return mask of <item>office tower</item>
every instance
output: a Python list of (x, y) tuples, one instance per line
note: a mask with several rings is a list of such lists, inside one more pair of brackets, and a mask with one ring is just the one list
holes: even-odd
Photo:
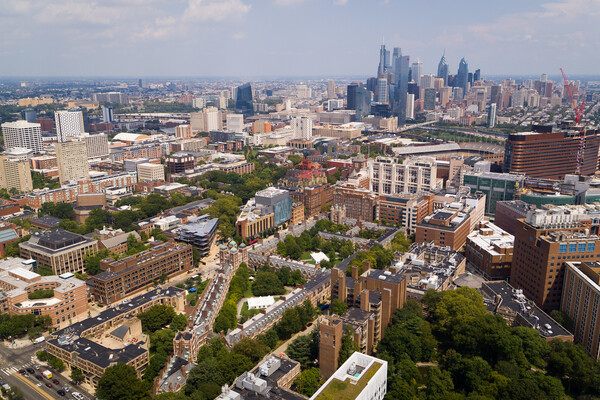
[(388, 82), (386, 78), (379, 78), (377, 81), (376, 96), (376, 100), (378, 103), (382, 103), (387, 104), (389, 101), (389, 93)]
[(380, 48), (380, 58), (378, 68), (378, 75), (382, 74), (388, 71), (390, 67), (390, 52), (386, 50), (385, 44), (383, 42)]
[(455, 101), (462, 101), (464, 97), (464, 92), (462, 87), (453, 87), (452, 90), (452, 96)]
[(464, 57), (462, 58), (459, 65), (456, 82), (455, 85), (458, 87), (463, 89), (463, 96), (467, 95), (468, 89), (468, 82), (469, 84), (468, 76), (469, 72), (468, 71), (468, 64)]
[(542, 82), (546, 82), (547, 80), (547, 75), (548, 74), (545, 73), (541, 74), (540, 81)]
[(312, 97), (312, 92), (311, 88), (307, 87), (308, 86), (303, 84), (301, 85), (296, 85), (296, 89), (297, 97), (301, 99), (308, 99)]
[(399, 126), (404, 125), (406, 120), (406, 102), (408, 90), (408, 79), (409, 63), (410, 59), (409, 56), (402, 56), (399, 50), (399, 57), (395, 60), (396, 66), (395, 72), (396, 82), (396, 87), (394, 93), (396, 106), (395, 107), (398, 118), (398, 122)]
[(6, 190), (15, 189), (21, 192), (31, 192), (33, 189), (32, 178), (29, 160), (20, 159), (9, 156), (0, 156), (0, 187)]
[(481, 74), (480, 69), (477, 69), (474, 74), (473, 77), (473, 81), (476, 82), (480, 80), (481, 80)]
[(420, 79), (419, 87), (420, 89), (429, 88), (433, 88), (435, 85), (435, 80), (436, 78), (432, 75), (428, 74), (426, 75), (422, 75)]
[(496, 117), (497, 107), (496, 103), (492, 103), (489, 108), (488, 115), (488, 126), (489, 128), (493, 128), (495, 125), (496, 121)]
[(83, 136), (84, 130), (84, 126), (83, 115), (81, 111), (73, 110), (69, 110), (65, 111), (55, 111), (55, 122), (58, 142), (66, 142), (68, 137), (78, 137)]
[(92, 135), (85, 136), (82, 138), (84, 141), (86, 146), (88, 159), (108, 157), (109, 153), (108, 140), (108, 136), (104, 134), (94, 134)]
[(589, 231), (593, 219), (597, 218), (595, 210), (591, 210), (578, 206), (563, 206), (559, 207), (546, 206), (550, 209), (529, 211), (526, 218), (517, 221), (516, 226), (513, 259), (510, 281), (514, 287), (523, 289), (524, 294), (534, 300), (537, 305), (547, 311), (559, 308), (564, 284), (569, 282), (564, 281), (565, 269), (565, 263), (583, 260), (596, 261), (600, 259), (600, 238)]
[(61, 183), (69, 181), (76, 181), (80, 179), (90, 179), (86, 143), (80, 139), (73, 139), (65, 142), (59, 142), (56, 146), (56, 152), (59, 170), (59, 176)]
[(143, 80), (141, 78), (138, 80), (138, 84), (139, 88), (143, 88)]
[(434, 88), (428, 88), (424, 89), (424, 110), (434, 110), (435, 108), (436, 93), (436, 89)]
[(562, 179), (566, 174), (576, 174), (578, 154), (581, 150), (581, 175), (592, 175), (597, 171), (600, 137), (596, 130), (588, 130), (580, 150), (580, 134), (571, 132), (528, 132), (514, 133), (509, 135), (505, 145), (504, 167), (507, 172), (523, 173), (530, 177), (552, 179)]
[(448, 81), (448, 65), (447, 61), (445, 57), (445, 53), (444, 53), (438, 65), (437, 74), (437, 78), (440, 78), (444, 79), (444, 84), (445, 86), (449, 86)]
[(452, 91), (452, 88), (448, 87), (442, 87), (439, 92), (440, 100), (440, 105), (443, 109), (449, 103)]
[(33, 109), (29, 108), (24, 110), (21, 112), (22, 119), (30, 123), (36, 123), (36, 111)]
[(422, 68), (423, 64), (418, 58), (417, 61), (413, 63), (411, 69), (412, 73), (411, 78), (412, 76), (412, 81), (416, 82), (417, 84), (420, 82), (420, 78), (422, 74)]
[(471, 88), (473, 85), (473, 73), (469, 72), (467, 75), (468, 77), (467, 79), (470, 86)]
[(175, 129), (175, 135), (177, 138), (188, 139), (192, 137), (192, 129), (191, 125), (187, 124), (182, 124), (184, 125), (178, 125)]
[(334, 80), (330, 79), (329, 81), (328, 79), (327, 94), (328, 99), (333, 99), (337, 98), (336, 91), (335, 83)]
[(244, 119), (243, 115), (239, 114), (227, 114), (226, 119), (227, 127), (227, 131), (230, 132), (243, 132), (244, 128)]
[(358, 86), (358, 85), (354, 83), (347, 85), (347, 97), (346, 108), (349, 110), (355, 110), (356, 108), (356, 93)]
[(294, 117), (291, 122), (291, 126), (293, 130), (293, 138), (308, 141), (306, 140), (311, 140), (312, 136), (312, 128), (313, 122), (311, 118), (307, 117)]
[(497, 105), (501, 104), (502, 100), (502, 86), (500, 85), (492, 85), (491, 87), (490, 102), (492, 103), (496, 103), (496, 106)]
[(411, 93), (407, 93), (406, 112), (406, 118), (409, 119), (414, 119), (414, 105), (415, 95)]
[(252, 89), (250, 83), (246, 83), (238, 87), (236, 91), (236, 100), (235, 105), (236, 113), (245, 115), (243, 117), (252, 116), (253, 114), (253, 96)]
[(21, 120), (14, 122), (6, 122), (1, 125), (5, 148), (9, 148), (18, 147), (30, 149), (37, 153), (42, 152), (42, 147), (41, 128), (39, 123), (30, 123), (23, 120)]
[(362, 121), (362, 117), (369, 115), (371, 110), (371, 92), (362, 86), (358, 86), (356, 89), (355, 107), (356, 113), (356, 121)]
[(378, 79), (374, 77), (371, 77), (367, 79), (366, 84), (366, 88), (370, 91), (376, 94), (377, 82)]
[(113, 107), (107, 107), (103, 106), (102, 109), (102, 119), (104, 123), (110, 123), (114, 121), (113, 111)]
[(518, 107), (523, 107), (524, 105), (525, 99), (527, 95), (527, 91), (524, 89), (521, 89), (513, 91), (511, 101), (511, 107), (515, 108)]

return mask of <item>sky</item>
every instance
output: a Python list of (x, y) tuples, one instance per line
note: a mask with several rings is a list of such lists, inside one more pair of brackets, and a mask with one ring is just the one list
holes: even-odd
[(243, 77), (267, 77), (312, 76), (319, 77), (370, 76), (376, 74), (380, 45), (383, 39), (388, 48), (400, 47), (404, 55), (423, 61), (423, 73), (434, 73), (444, 50), (452, 73), (456, 73), (460, 59), (466, 57), (471, 71), (480, 68), (483, 75), (559, 74), (562, 66), (569, 75), (600, 75), (600, 0), (453, 0), (99, 0), (0, 0), (0, 77), (23, 76), (86, 76), (145, 77), (150, 76)]

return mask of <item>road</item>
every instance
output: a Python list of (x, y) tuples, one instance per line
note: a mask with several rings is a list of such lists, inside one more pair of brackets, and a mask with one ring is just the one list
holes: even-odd
[[(43, 365), (39, 363), (35, 356), (36, 351), (44, 350), (44, 346), (30, 343), (18, 348), (10, 348), (8, 342), (0, 343), (0, 381), (4, 382), (12, 387), (16, 386), (23, 392), (26, 400), (37, 400), (72, 399), (71, 393), (74, 391), (79, 392), (84, 396), (86, 400), (93, 399), (94, 397), (79, 387), (75, 387), (70, 383), (68, 379), (59, 374), (54, 373), (53, 379), (58, 379), (60, 383), (59, 386), (52, 384), (52, 388), (45, 387), (45, 383), (50, 382), (44, 378), (41, 382), (33, 375), (28, 373), (21, 375), (18, 370), (24, 368), (35, 368), (35, 364), (41, 367), (35, 374), (40, 375), (42, 370), (46, 369)], [(56, 391), (64, 386), (69, 387), (70, 391), (66, 396), (60, 396)]]

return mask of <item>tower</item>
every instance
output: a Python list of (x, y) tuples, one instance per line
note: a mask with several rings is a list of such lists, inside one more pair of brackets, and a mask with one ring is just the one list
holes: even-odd
[(68, 137), (78, 137), (83, 136), (84, 130), (83, 112), (76, 110), (68, 110), (66, 111), (55, 111), (55, 122), (58, 142), (66, 142)]
[(31, 123), (21, 120), (19, 121), (2, 123), (2, 132), (4, 139), (5, 148), (20, 147), (30, 149), (37, 153), (40, 153), (42, 149), (41, 125), (38, 123)]
[(252, 116), (254, 111), (253, 106), (253, 100), (252, 89), (250, 83), (246, 83), (238, 87), (236, 93), (236, 97), (235, 108), (237, 114), (243, 114), (245, 118), (248, 116)]
[(495, 126), (496, 120), (496, 115), (497, 107), (496, 103), (492, 103), (490, 106), (488, 113), (488, 126), (489, 128), (493, 128)]
[(445, 55), (445, 51), (438, 65), (437, 76), (437, 78), (441, 78), (444, 79), (444, 85), (448, 87), (448, 64)]
[(409, 65), (410, 57), (401, 55), (400, 49), (398, 49), (398, 56), (395, 60), (395, 67), (396, 85), (394, 93), (395, 110), (398, 117), (398, 124), (403, 125), (406, 120), (406, 102), (408, 90), (408, 79)]
[(418, 86), (420, 82), (420, 78), (422, 75), (422, 66), (423, 66), (422, 62), (418, 59), (412, 65), (411, 69), (412, 73), (412, 80), (417, 83)]
[(468, 74), (469, 76), (468, 67), (468, 63), (463, 56), (459, 64), (458, 73), (456, 79), (456, 86), (463, 89), (463, 96), (467, 95), (468, 89)]
[(56, 152), (59, 170), (59, 176), (61, 183), (72, 180), (74, 181), (90, 177), (86, 144), (82, 139), (77, 139), (57, 143)]
[(103, 105), (102, 109), (102, 113), (103, 117), (102, 118), (104, 123), (109, 123), (113, 121), (114, 120), (113, 113), (113, 107), (104, 107)]
[(337, 98), (336, 91), (335, 83), (334, 80), (330, 79), (329, 81), (328, 79), (327, 94), (328, 99), (332, 99)]

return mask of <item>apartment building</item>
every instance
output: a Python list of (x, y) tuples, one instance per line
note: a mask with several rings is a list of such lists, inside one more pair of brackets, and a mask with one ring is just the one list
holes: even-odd
[(437, 177), (437, 167), (435, 158), (431, 157), (421, 157), (409, 158), (400, 163), (397, 159), (390, 157), (378, 157), (374, 160), (369, 160), (368, 165), (368, 174), (371, 184), (371, 188), (374, 193), (381, 195), (393, 195), (411, 193), (420, 193), (443, 188), (443, 179)]
[(103, 304), (112, 304), (134, 293), (144, 289), (149, 284), (165, 275), (170, 276), (176, 273), (187, 271), (193, 268), (192, 246), (169, 241), (161, 243), (137, 254), (117, 261), (111, 258), (101, 259), (100, 266), (103, 272), (88, 279), (87, 283), (91, 297), (97, 302)]
[(0, 187), (8, 190), (15, 189), (20, 192), (29, 192), (33, 190), (32, 176), (29, 161), (16, 158), (9, 156), (0, 156)]
[(56, 151), (58, 163), (59, 175), (61, 183), (69, 181), (76, 181), (82, 179), (90, 179), (86, 142), (81, 140), (76, 140), (74, 139), (63, 142), (56, 143)]
[(98, 250), (98, 244), (97, 240), (69, 232), (60, 228), (40, 233), (34, 233), (28, 241), (19, 243), (20, 253), (21, 257), (36, 260), (39, 266), (46, 266), (52, 268), (53, 273), (58, 275), (66, 273), (84, 272), (86, 256), (90, 253), (96, 253)]

